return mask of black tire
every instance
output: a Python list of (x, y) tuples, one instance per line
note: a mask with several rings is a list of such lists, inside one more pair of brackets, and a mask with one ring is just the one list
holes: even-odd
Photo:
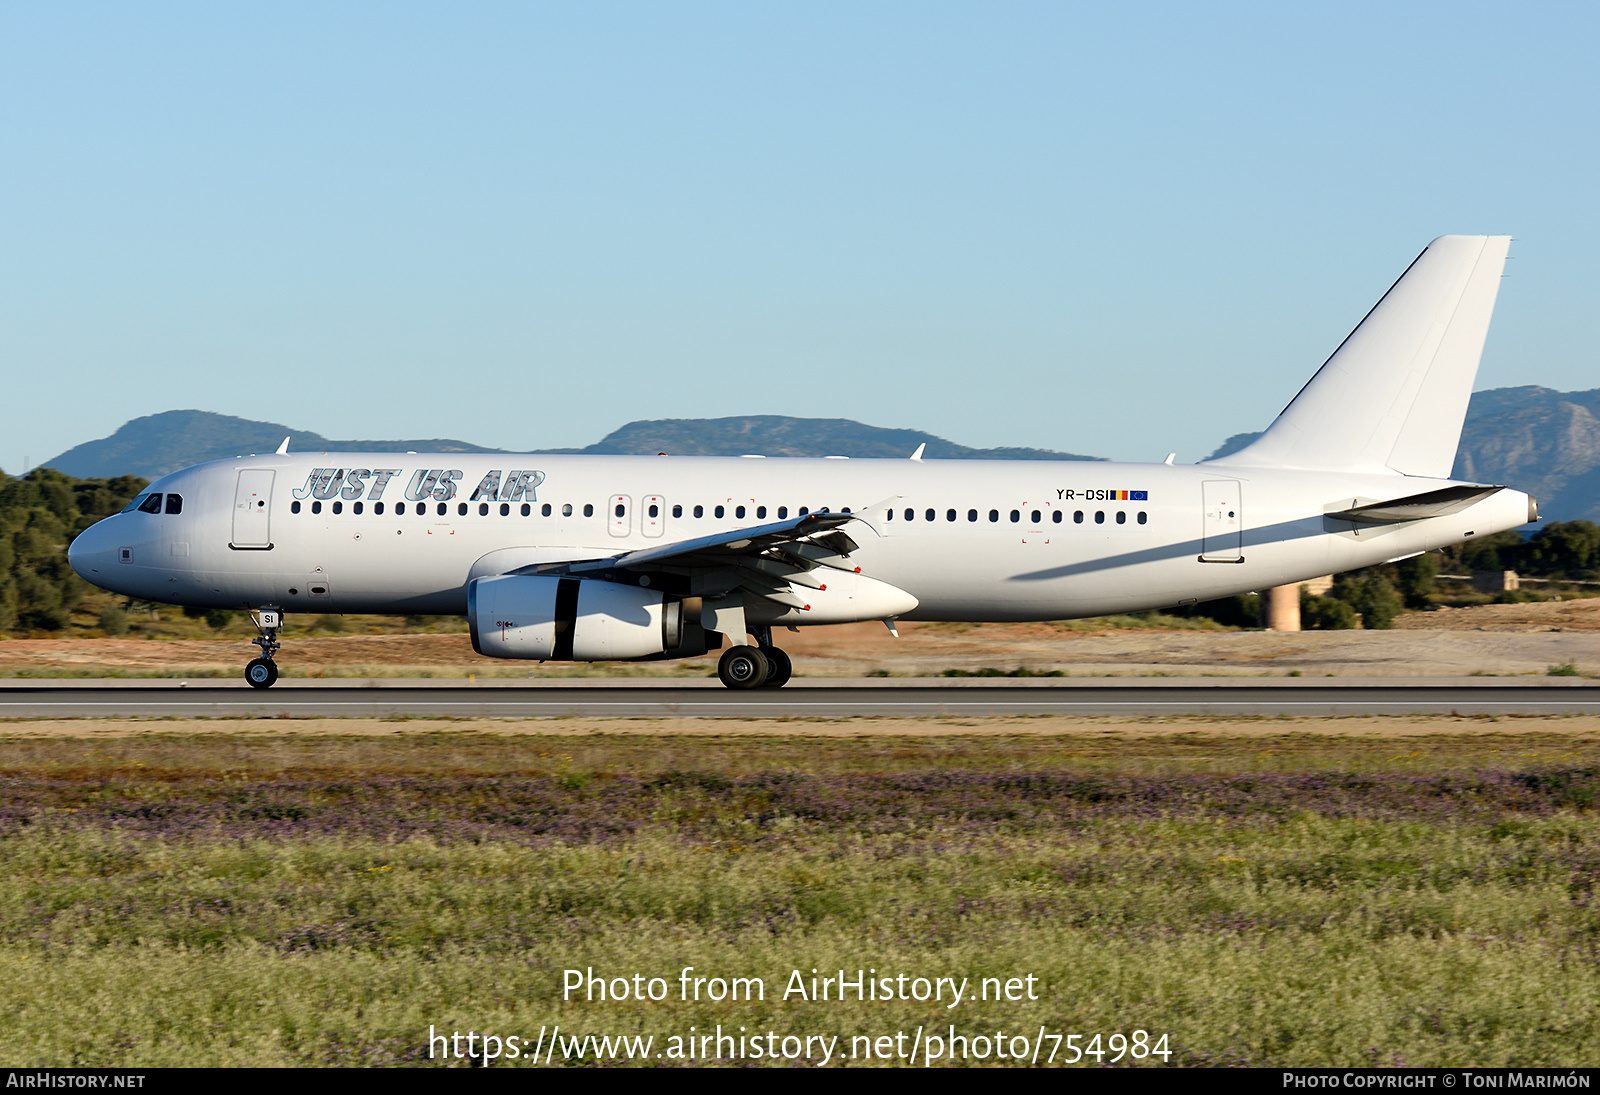
[(725, 686), (731, 689), (749, 689), (761, 686), (766, 680), (769, 670), (768, 660), (759, 648), (749, 646), (734, 646), (722, 654), (718, 667), (718, 674)]
[(780, 688), (790, 681), (793, 669), (790, 657), (783, 651), (775, 647), (766, 647), (760, 649), (766, 658), (769, 666), (768, 672), (762, 686), (768, 688)]
[(271, 687), (278, 678), (278, 671), (274, 662), (261, 658), (257, 658), (248, 663), (245, 670), (245, 678), (252, 687), (259, 689), (265, 689)]

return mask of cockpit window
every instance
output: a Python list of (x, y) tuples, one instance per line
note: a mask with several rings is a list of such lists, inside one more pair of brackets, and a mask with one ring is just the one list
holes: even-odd
[(174, 493), (168, 493), (165, 497), (165, 513), (170, 515), (177, 514), (181, 514), (183, 501), (181, 495)]
[(125, 513), (132, 512), (138, 509), (142, 508), (143, 504), (148, 501), (151, 495), (145, 494), (140, 494), (132, 499), (120, 512)]
[(137, 504), (134, 508), (141, 512), (156, 514), (160, 513), (162, 500), (162, 493), (151, 493), (140, 499), (136, 499)]

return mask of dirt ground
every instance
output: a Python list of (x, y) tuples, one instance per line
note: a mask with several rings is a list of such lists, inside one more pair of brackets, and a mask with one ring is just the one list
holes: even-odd
[(345, 718), (253, 719), (47, 719), (0, 721), (0, 743), (22, 739), (99, 739), (202, 735), (209, 740), (232, 736), (305, 739), (354, 737), (491, 736), (583, 737), (605, 735), (634, 738), (667, 735), (719, 737), (914, 738), (968, 737), (998, 734), (1008, 737), (1071, 736), (1112, 739), (1224, 738), (1275, 739), (1298, 736), (1397, 740), (1432, 736), (1475, 737), (1559, 736), (1572, 744), (1600, 745), (1600, 716), (1434, 716), (1372, 716), (1299, 718), (1052, 716), (881, 718), (876, 717), (747, 719), (688, 718), (402, 719)]
[[(1600, 673), (1600, 598), (1568, 601), (1485, 606), (1403, 615), (1392, 631), (1262, 632), (1128, 630), (1093, 632), (1052, 624), (901, 624), (898, 640), (879, 622), (777, 633), (775, 640), (794, 657), (797, 675), (810, 677), (927, 676), (950, 670), (1057, 671), (1073, 676), (1337, 676), (1386, 677), (1544, 674), (1551, 666), (1573, 661), (1581, 673)], [(285, 675), (341, 677), (593, 676), (710, 675), (715, 659), (591, 666), (503, 662), (476, 656), (465, 634), (315, 636), (291, 640), (279, 656)], [(0, 642), (0, 676), (234, 676), (256, 650), (241, 640), (22, 639)]]

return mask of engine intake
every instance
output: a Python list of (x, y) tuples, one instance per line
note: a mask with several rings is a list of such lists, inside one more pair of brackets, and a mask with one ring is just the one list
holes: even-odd
[(475, 579), (468, 586), (468, 621), (474, 650), (484, 656), (515, 659), (591, 661), (694, 656), (706, 651), (705, 634), (697, 624), (685, 625), (681, 603), (658, 591), (601, 580), (535, 575), (505, 575)]

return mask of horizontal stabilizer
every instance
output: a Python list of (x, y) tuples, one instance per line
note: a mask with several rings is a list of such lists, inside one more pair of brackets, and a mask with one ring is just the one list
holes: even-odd
[(1507, 236), (1442, 236), (1429, 245), (1256, 442), (1215, 462), (1233, 466), (1341, 470), (1447, 478), (1453, 465), (1473, 382), (1477, 371), (1510, 242)]
[(1381, 502), (1371, 503), (1325, 514), (1326, 517), (1360, 523), (1387, 524), (1421, 520), (1457, 513), (1504, 489), (1500, 486), (1463, 486), (1448, 487)]

